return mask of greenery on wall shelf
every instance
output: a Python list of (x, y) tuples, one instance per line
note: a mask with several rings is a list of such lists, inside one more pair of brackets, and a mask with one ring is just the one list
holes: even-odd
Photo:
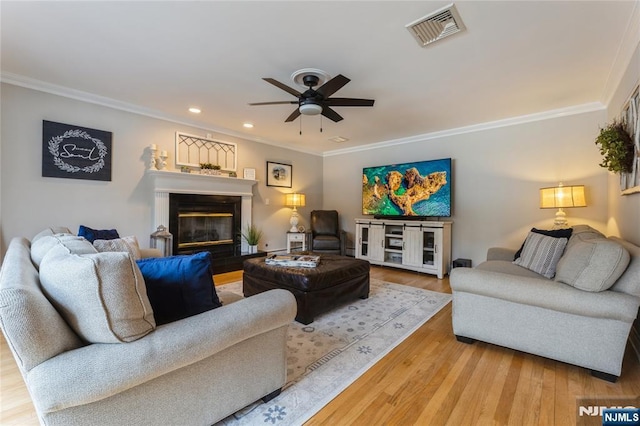
[(603, 160), (599, 165), (615, 173), (629, 173), (632, 171), (634, 156), (634, 145), (631, 137), (625, 129), (623, 123), (615, 120), (601, 130), (595, 142), (599, 147), (601, 155), (603, 155)]
[(210, 175), (220, 175), (221, 166), (216, 164), (216, 165), (209, 163), (200, 163), (201, 170), (200, 171), (201, 174)]
[(209, 163), (200, 163), (200, 165), (201, 169), (210, 170), (221, 170), (221, 166), (220, 165), (216, 165)]

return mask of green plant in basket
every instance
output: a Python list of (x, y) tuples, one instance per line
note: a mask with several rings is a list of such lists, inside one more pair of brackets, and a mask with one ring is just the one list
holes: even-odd
[(242, 236), (247, 242), (251, 246), (257, 245), (261, 239), (263, 235), (263, 231), (255, 225), (251, 224), (251, 225), (247, 224), (246, 228), (241, 232)]
[(612, 123), (601, 129), (599, 134), (594, 143), (599, 146), (601, 155), (603, 155), (603, 160), (599, 165), (615, 173), (628, 173), (632, 171), (634, 155), (634, 145), (631, 137), (625, 129), (623, 123), (615, 120)]

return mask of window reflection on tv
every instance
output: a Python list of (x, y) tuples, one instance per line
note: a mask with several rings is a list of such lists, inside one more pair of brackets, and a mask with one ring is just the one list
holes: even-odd
[(362, 214), (385, 218), (394, 218), (447, 217), (451, 216), (451, 158), (363, 168), (362, 179)]

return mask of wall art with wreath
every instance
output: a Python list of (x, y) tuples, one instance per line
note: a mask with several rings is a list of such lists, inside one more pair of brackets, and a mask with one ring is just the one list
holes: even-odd
[(42, 155), (42, 177), (51, 177), (107, 181), (111, 181), (112, 143), (112, 133), (110, 132), (43, 120)]
[(620, 180), (622, 195), (628, 195), (634, 193), (640, 193), (640, 102), (640, 86), (636, 86), (629, 99), (625, 104), (622, 111), (621, 118), (622, 123), (626, 131), (631, 138), (634, 148), (634, 157), (630, 173), (621, 173)]

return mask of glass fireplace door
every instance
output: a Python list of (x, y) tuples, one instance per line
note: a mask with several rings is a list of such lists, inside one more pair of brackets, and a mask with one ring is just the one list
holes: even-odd
[(225, 244), (233, 244), (234, 240), (233, 235), (234, 222), (232, 213), (221, 213), (197, 212), (191, 212), (179, 213), (178, 217), (179, 223), (178, 249), (186, 249), (216, 245)]

